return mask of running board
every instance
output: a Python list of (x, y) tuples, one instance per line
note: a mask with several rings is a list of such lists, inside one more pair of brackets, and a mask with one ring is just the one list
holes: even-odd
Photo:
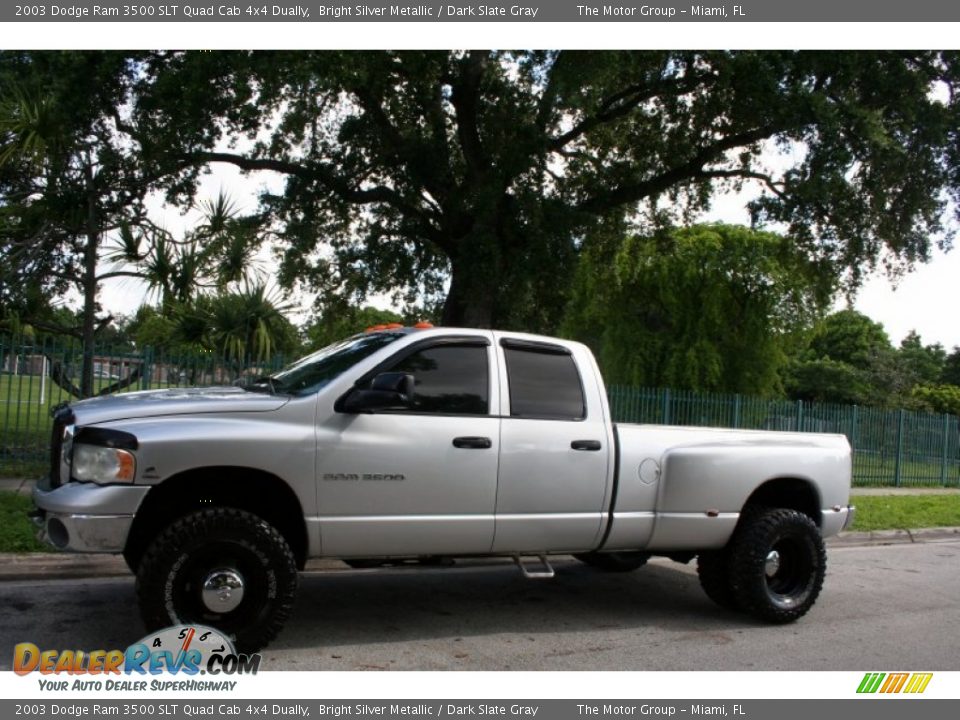
[(555, 571), (548, 561), (545, 555), (541, 554), (536, 556), (540, 564), (539, 568), (531, 570), (525, 565), (520, 555), (513, 555), (513, 560), (526, 579), (549, 579), (555, 577)]

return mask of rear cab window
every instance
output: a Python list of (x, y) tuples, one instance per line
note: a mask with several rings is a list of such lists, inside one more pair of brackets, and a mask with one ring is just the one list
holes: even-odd
[(563, 346), (549, 343), (508, 338), (502, 338), (500, 342), (506, 363), (510, 408), (510, 417), (534, 419), (580, 421), (586, 419), (586, 404), (581, 377), (571, 351)]

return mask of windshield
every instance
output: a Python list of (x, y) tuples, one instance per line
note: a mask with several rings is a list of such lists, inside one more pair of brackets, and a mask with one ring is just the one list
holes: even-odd
[(269, 378), (271, 389), (280, 392), (295, 395), (305, 395), (319, 390), (352, 366), (381, 348), (403, 337), (403, 333), (377, 333), (357, 335), (325, 347), (297, 361)]

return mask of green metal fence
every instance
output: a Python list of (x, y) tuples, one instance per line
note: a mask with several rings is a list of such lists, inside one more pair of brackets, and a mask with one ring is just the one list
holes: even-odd
[(854, 484), (890, 486), (960, 486), (960, 427), (956, 416), (823, 403), (810, 403), (732, 394), (717, 394), (612, 386), (608, 390), (613, 418), (619, 422), (688, 425), (787, 431), (841, 433), (847, 436), (854, 450)]
[[(25, 339), (0, 336), (0, 476), (32, 476), (44, 470), (52, 423), (49, 410), (61, 402), (75, 400), (78, 396), (83, 355), (80, 343), (56, 341), (33, 342)], [(282, 367), (288, 360), (278, 355), (263, 363), (247, 362), (226, 362), (215, 353), (177, 355), (154, 352), (150, 348), (132, 353), (129, 349), (97, 348), (93, 355), (94, 394), (180, 387), (230, 384), (242, 376), (266, 374)]]
[[(614, 419), (619, 422), (687, 425), (814, 432), (844, 433), (854, 448), (854, 483), (858, 485), (921, 486), (960, 486), (960, 429), (957, 417), (853, 406), (807, 403), (730, 394), (713, 394), (613, 386), (608, 389)], [(80, 344), (59, 342), (34, 343), (19, 338), (0, 337), (0, 476), (33, 476), (44, 470), (51, 423), (50, 408), (63, 401), (76, 399), (69, 387), (78, 386), (82, 355)], [(247, 374), (264, 374), (283, 367), (285, 358), (278, 356), (265, 363), (226, 363), (215, 354), (171, 355), (150, 351), (134, 352), (102, 349), (94, 352), (94, 391), (127, 392), (137, 390), (228, 384)]]

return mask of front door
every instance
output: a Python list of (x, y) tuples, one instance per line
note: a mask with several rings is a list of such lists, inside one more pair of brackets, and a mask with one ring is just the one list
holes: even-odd
[(479, 335), (428, 341), (408, 347), (377, 371), (411, 373), (415, 378), (414, 398), (410, 408), (365, 414), (335, 413), (318, 431), (318, 505), (320, 514), (322, 554), (336, 556), (462, 554), (489, 552), (493, 541), (500, 420), (492, 411), (491, 394), (494, 360), (488, 338)]

